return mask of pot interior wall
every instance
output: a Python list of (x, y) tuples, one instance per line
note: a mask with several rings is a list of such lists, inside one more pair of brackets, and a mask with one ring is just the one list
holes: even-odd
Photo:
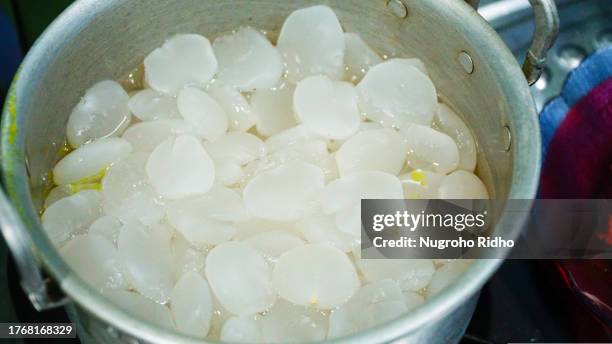
[[(487, 185), (493, 197), (505, 198), (509, 191), (512, 174), (512, 152), (507, 152), (504, 125), (516, 126), (508, 121), (509, 103), (482, 50), (485, 41), (482, 37), (468, 36), (456, 26), (466, 20), (445, 8), (447, 2), (460, 0), (406, 1), (408, 13), (405, 18), (396, 17), (385, 5), (385, 1), (329, 0), (236, 0), (232, 1), (175, 0), (153, 1), (98, 1), (102, 13), (94, 14), (84, 11), (80, 14), (91, 19), (89, 23), (75, 25), (49, 53), (51, 63), (30, 72), (38, 74), (39, 82), (36, 94), (21, 95), (29, 98), (21, 115), (25, 114), (26, 152), (34, 199), (36, 208), (42, 204), (43, 189), (58, 152), (64, 141), (66, 123), (71, 110), (85, 90), (96, 82), (105, 79), (117, 79), (138, 66), (149, 52), (174, 34), (194, 32), (203, 34), (211, 40), (240, 26), (249, 25), (269, 32), (272, 36), (279, 31), (286, 16), (295, 9), (322, 3), (329, 5), (335, 10), (345, 30), (359, 33), (378, 52), (389, 56), (418, 57), (423, 60), (442, 97), (456, 109), (471, 126), (480, 147), (478, 172)], [(474, 73), (466, 73), (457, 58), (461, 51), (468, 51), (474, 62)]]

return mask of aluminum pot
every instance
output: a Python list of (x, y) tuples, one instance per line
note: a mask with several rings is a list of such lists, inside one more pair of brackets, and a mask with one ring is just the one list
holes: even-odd
[[(357, 32), (376, 50), (390, 56), (416, 56), (425, 61), (431, 76), (444, 100), (452, 104), (471, 126), (479, 146), (479, 171), (494, 198), (532, 199), (536, 192), (540, 162), (540, 136), (535, 107), (528, 86), (536, 80), (557, 29), (556, 11), (552, 0), (531, 0), (537, 22), (533, 42), (522, 71), (515, 59), (493, 29), (474, 11), (475, 0), (468, 4), (460, 0), (284, 0), (79, 0), (67, 9), (44, 33), (29, 52), (10, 91), (2, 118), (1, 163), (4, 193), (0, 193), (0, 225), (20, 271), (23, 287), (37, 309), (66, 305), (83, 341), (114, 342), (186, 343), (199, 341), (140, 320), (113, 305), (79, 279), (68, 267), (44, 232), (39, 220), (44, 187), (65, 137), (65, 126), (71, 109), (85, 89), (101, 79), (118, 79), (140, 63), (148, 52), (161, 45), (165, 39), (177, 33), (196, 32), (212, 38), (240, 26), (249, 25), (274, 33), (279, 31), (284, 19), (293, 10), (323, 2), (334, 9), (346, 31)], [(440, 343), (457, 342), (467, 326), (477, 299), (478, 291), (500, 264), (501, 260), (478, 260), (455, 283), (409, 314), (377, 327), (337, 341), (372, 343), (393, 341)], [(504, 213), (496, 230), (515, 230), (521, 227), (524, 220)]]

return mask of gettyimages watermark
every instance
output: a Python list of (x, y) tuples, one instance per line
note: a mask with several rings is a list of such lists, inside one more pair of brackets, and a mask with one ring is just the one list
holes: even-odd
[(370, 259), (407, 258), (442, 259), (468, 258), (551, 259), (612, 259), (612, 201), (602, 199), (572, 200), (411, 200), (361, 200), (362, 240), (362, 258)]

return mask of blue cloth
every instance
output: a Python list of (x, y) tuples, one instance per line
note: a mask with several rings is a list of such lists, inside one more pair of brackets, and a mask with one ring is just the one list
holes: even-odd
[(578, 101), (586, 96), (596, 87), (608, 79), (612, 77), (612, 46), (599, 50), (588, 57), (582, 62), (580, 66), (571, 72), (565, 82), (560, 95), (547, 103), (540, 115), (540, 121), (542, 140), (543, 145), (542, 150), (543, 157), (542, 161), (544, 162), (548, 149), (550, 143), (556, 131), (566, 117), (570, 110)]

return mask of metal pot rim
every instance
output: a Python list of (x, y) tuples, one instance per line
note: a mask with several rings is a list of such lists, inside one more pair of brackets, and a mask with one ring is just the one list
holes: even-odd
[[(46, 235), (35, 235), (44, 232), (32, 203), (27, 175), (25, 148), (25, 133), (20, 129), (24, 122), (24, 115), (18, 116), (19, 103), (26, 102), (30, 90), (36, 89), (38, 67), (59, 49), (53, 42), (64, 41), (76, 31), (66, 32), (65, 27), (84, 27), (98, 15), (112, 8), (115, 1), (81, 0), (74, 3), (55, 20), (40, 37), (27, 55), (11, 88), (2, 117), (0, 151), (4, 185), (20, 216), (30, 230), (35, 247), (44, 265), (65, 293), (78, 304), (108, 323), (139, 338), (157, 343), (198, 342), (203, 341), (163, 329), (134, 317), (107, 301), (104, 297), (73, 274)], [(509, 118), (518, 130), (513, 131), (513, 177), (508, 199), (532, 199), (536, 192), (540, 166), (540, 139), (535, 107), (526, 81), (514, 57), (493, 29), (470, 7), (460, 0), (432, 1), (432, 6), (443, 15), (463, 18), (464, 25), (457, 29), (466, 35), (480, 35), (487, 37), (472, 49), (481, 49), (507, 98), (514, 100)], [(390, 341), (431, 323), (449, 312), (478, 291), (499, 266), (502, 260), (477, 260), (456, 282), (415, 310), (395, 320), (345, 338), (336, 339), (331, 342), (373, 342)], [(524, 219), (509, 218), (505, 214), (500, 221), (521, 227)]]

